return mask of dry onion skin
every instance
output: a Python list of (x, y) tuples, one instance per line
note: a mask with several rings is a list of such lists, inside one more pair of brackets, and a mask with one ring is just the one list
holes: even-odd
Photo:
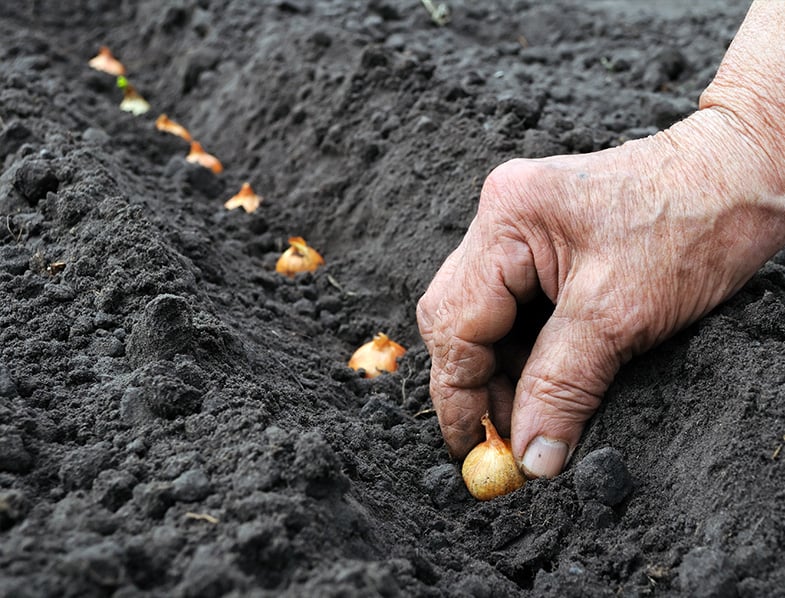
[(276, 264), (276, 272), (287, 276), (292, 277), (301, 272), (312, 272), (325, 263), (323, 257), (314, 249), (309, 246), (302, 237), (290, 237), (288, 240), (290, 246), (279, 258)]
[(255, 193), (249, 183), (245, 182), (238, 193), (224, 203), (224, 207), (229, 210), (232, 210), (241, 207), (248, 213), (254, 212), (260, 205), (262, 198)]
[(188, 130), (178, 123), (172, 120), (165, 114), (161, 114), (156, 120), (156, 128), (160, 131), (169, 133), (182, 138), (189, 142), (192, 141), (192, 137)]
[(212, 171), (213, 173), (218, 174), (223, 171), (223, 166), (219, 160), (214, 156), (206, 152), (198, 141), (191, 141), (190, 151), (186, 158), (187, 162), (198, 164)]
[(462, 475), (467, 488), (474, 498), (478, 500), (489, 500), (514, 491), (523, 486), (526, 481), (525, 477), (518, 467), (512, 453), (510, 440), (501, 438), (486, 412), (481, 419), (486, 432), (486, 440), (477, 445), (465, 458), (462, 468)]
[(397, 360), (407, 352), (404, 347), (392, 340), (385, 334), (380, 332), (374, 336), (373, 340), (363, 345), (356, 350), (347, 365), (354, 370), (364, 370), (366, 378), (375, 378), (383, 372), (393, 372), (397, 370)]
[(99, 71), (107, 73), (114, 76), (122, 76), (126, 74), (126, 70), (123, 64), (115, 58), (107, 46), (101, 46), (97, 55), (88, 61), (88, 65), (92, 68)]

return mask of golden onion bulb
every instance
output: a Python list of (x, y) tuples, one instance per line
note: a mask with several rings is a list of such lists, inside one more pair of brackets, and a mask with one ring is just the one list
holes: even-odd
[(512, 453), (510, 440), (501, 438), (486, 412), (481, 419), (486, 433), (486, 440), (477, 445), (465, 458), (462, 468), (462, 475), (468, 490), (477, 500), (489, 500), (511, 492), (523, 486), (526, 481), (525, 477), (518, 467)]
[(252, 213), (258, 208), (262, 200), (262, 198), (254, 192), (249, 182), (244, 182), (241, 187), (240, 191), (235, 195), (224, 203), (224, 207), (229, 210), (232, 210), (242, 206), (246, 213)]
[(107, 46), (101, 46), (97, 55), (88, 61), (88, 65), (92, 68), (115, 76), (121, 76), (126, 74), (126, 70), (120, 61), (115, 58), (110, 50)]
[(139, 115), (144, 114), (150, 110), (150, 105), (140, 93), (131, 85), (127, 83), (123, 85), (123, 98), (120, 104), (120, 109), (138, 116)]
[(302, 237), (290, 237), (288, 240), (290, 246), (279, 258), (276, 264), (276, 272), (287, 276), (292, 277), (301, 272), (312, 272), (325, 263), (323, 257), (314, 249), (308, 245)]
[(392, 340), (385, 334), (380, 332), (369, 342), (364, 344), (355, 351), (348, 363), (349, 367), (355, 370), (364, 370), (366, 378), (373, 378), (379, 375), (384, 371), (393, 372), (397, 370), (397, 359), (407, 351), (404, 347)]

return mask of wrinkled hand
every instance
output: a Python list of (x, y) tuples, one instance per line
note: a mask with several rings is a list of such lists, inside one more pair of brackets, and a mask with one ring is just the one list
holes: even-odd
[[(777, 195), (782, 186), (769, 157), (749, 135), (738, 134), (744, 127), (729, 112), (708, 107), (659, 135), (593, 154), (510, 161), (493, 170), (482, 190), (477, 213), (459, 247), (446, 260), (419, 303), (417, 313), (421, 334), (432, 357), (431, 394), (447, 446), (454, 457), (461, 458), (482, 438), (481, 415), (487, 410), (503, 435), (511, 435), (513, 451), (524, 471), (531, 477), (558, 475), (576, 446), (584, 426), (623, 363), (675, 333), (733, 294), (785, 241), (782, 201)], [(554, 307), (543, 319), (540, 298), (544, 294)]]

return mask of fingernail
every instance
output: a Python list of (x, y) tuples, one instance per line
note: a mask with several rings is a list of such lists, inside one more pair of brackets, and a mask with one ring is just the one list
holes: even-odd
[(568, 445), (562, 441), (539, 436), (531, 441), (525, 452), (520, 464), (526, 475), (531, 478), (552, 478), (559, 474), (562, 470), (566, 461), (569, 451)]

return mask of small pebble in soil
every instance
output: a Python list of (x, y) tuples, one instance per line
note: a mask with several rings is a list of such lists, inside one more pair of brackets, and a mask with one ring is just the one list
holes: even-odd
[(633, 489), (633, 482), (622, 456), (618, 450), (610, 447), (606, 447), (591, 452), (579, 462), (575, 470), (574, 477), (575, 488), (579, 498), (584, 501), (595, 500), (607, 506), (615, 506), (624, 500)]
[(42, 159), (28, 159), (17, 169), (14, 181), (14, 186), (25, 199), (31, 204), (35, 204), (41, 199), (50, 191), (56, 191), (59, 185), (59, 181), (55, 173), (54, 168), (50, 162)]
[(89, 127), (82, 133), (82, 138), (86, 143), (96, 145), (102, 145), (109, 142), (111, 138), (108, 133), (107, 133), (102, 129), (94, 127)]
[(210, 493), (210, 481), (202, 469), (192, 469), (183, 473), (173, 481), (173, 496), (177, 501), (186, 502), (192, 502), (201, 500), (207, 497)]

